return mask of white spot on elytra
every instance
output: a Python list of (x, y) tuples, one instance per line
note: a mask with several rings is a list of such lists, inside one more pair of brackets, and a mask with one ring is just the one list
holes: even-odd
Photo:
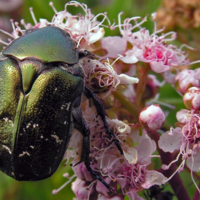
[(33, 128), (39, 127), (39, 124), (33, 124)]
[(59, 140), (59, 137), (56, 135), (51, 135), (51, 137), (55, 138), (56, 142), (57, 143), (61, 144), (63, 141), (64, 140)]
[(26, 128), (29, 128), (31, 125), (31, 123), (28, 123), (26, 126)]
[(71, 103), (71, 102), (64, 104), (61, 106), (61, 110), (63, 110), (65, 107), (67, 111), (69, 110)]
[(34, 149), (34, 146), (30, 145), (30, 148)]
[(49, 174), (51, 174), (51, 170), (52, 171), (50, 166), (49, 169)]
[(67, 108), (65, 109), (68, 111), (70, 107), (71, 103), (72, 102), (70, 102), (66, 104)]
[(2, 119), (6, 122), (10, 122), (13, 128), (14, 126), (14, 124), (12, 120), (8, 120), (10, 119), (8, 118), (7, 117)]
[(11, 149), (7, 146), (5, 145), (3, 145), (1, 146), (9, 152), (9, 154), (13, 154), (12, 153)]
[(25, 155), (31, 156), (30, 155), (27, 151), (23, 151), (20, 155), (19, 153), (19, 157), (21, 157)]

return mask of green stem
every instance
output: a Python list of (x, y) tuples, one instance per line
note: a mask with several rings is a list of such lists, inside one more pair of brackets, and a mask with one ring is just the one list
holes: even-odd
[(138, 107), (132, 102), (124, 95), (121, 92), (115, 91), (113, 93), (115, 99), (117, 99), (130, 114), (135, 118), (136, 118), (136, 121), (138, 121), (138, 118), (140, 111), (139, 107)]

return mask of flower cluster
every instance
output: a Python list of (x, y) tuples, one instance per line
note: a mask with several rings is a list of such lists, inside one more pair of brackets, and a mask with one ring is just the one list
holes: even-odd
[(163, 0), (161, 6), (157, 11), (158, 15), (159, 26), (165, 26), (171, 29), (177, 26), (184, 28), (188, 28), (195, 27), (195, 28), (200, 27), (200, 17), (199, 19), (200, 13), (200, 2), (197, 0), (191, 0), (193, 1), (187, 0), (171, 0), (170, 2), (166, 0)]
[[(182, 159), (177, 171), (183, 170), (186, 161), (189, 169), (193, 172), (198, 172), (200, 168), (199, 156), (200, 146), (200, 97), (200, 85), (199, 70), (192, 70), (186, 69), (180, 72), (180, 66), (187, 66), (192, 64), (183, 50), (184, 44), (179, 48), (172, 43), (176, 38), (176, 32), (163, 33), (164, 29), (157, 29), (155, 13), (151, 15), (154, 25), (153, 33), (142, 26), (148, 18), (134, 17), (125, 19), (122, 23), (122, 12), (118, 16), (118, 24), (112, 24), (105, 13), (93, 14), (87, 6), (76, 1), (71, 1), (65, 4), (64, 10), (59, 12), (55, 9), (51, 1), (50, 5), (56, 13), (50, 22), (45, 19), (36, 20), (32, 8), (30, 10), (35, 24), (31, 25), (22, 19), (21, 23), (24, 28), (20, 27), (18, 23), (12, 21), (13, 30), (12, 34), (6, 33), (11, 39), (7, 42), (0, 41), (5, 45), (9, 45), (14, 40), (26, 34), (29, 29), (37, 29), (49, 26), (55, 26), (67, 32), (76, 44), (77, 49), (90, 51), (94, 56), (80, 59), (79, 63), (83, 68), (85, 76), (85, 84), (101, 101), (106, 110), (106, 120), (111, 131), (123, 150), (123, 154), (120, 153), (112, 138), (108, 135), (101, 117), (97, 115), (96, 109), (92, 102), (83, 96), (81, 105), (84, 119), (90, 131), (90, 164), (92, 169), (99, 176), (112, 188), (113, 192), (109, 191), (104, 184), (94, 178), (83, 162), (77, 165), (81, 158), (82, 146), (82, 135), (74, 128), (73, 133), (64, 158), (68, 162), (72, 162), (73, 170), (75, 174), (71, 177), (65, 175), (69, 180), (66, 185), (76, 176), (76, 180), (71, 184), (77, 200), (84, 200), (95, 199), (100, 200), (117, 199), (121, 200), (127, 196), (133, 200), (139, 200), (143, 199), (138, 193), (144, 189), (148, 189), (152, 186), (165, 184), (171, 177), (166, 177), (161, 173), (162, 169), (154, 169), (152, 162), (152, 156), (159, 160), (163, 160), (162, 154), (156, 156), (157, 142), (160, 149), (166, 152), (174, 153), (177, 157), (173, 160), (168, 160), (169, 165), (163, 165), (163, 170), (169, 170), (173, 163)], [(161, 129), (165, 122), (168, 112), (163, 112), (160, 106), (173, 107), (157, 101), (159, 89), (166, 83), (170, 83), (177, 90), (180, 95), (184, 94), (183, 100), (187, 109), (180, 110), (177, 114), (177, 121), (176, 126), (160, 136)], [(105, 29), (119, 29), (120, 36), (112, 36), (104, 37)], [(83, 12), (75, 15), (68, 12), (69, 6), (80, 7)], [(56, 194), (60, 189), (52, 191)], [(176, 172), (170, 172), (173, 176)]]

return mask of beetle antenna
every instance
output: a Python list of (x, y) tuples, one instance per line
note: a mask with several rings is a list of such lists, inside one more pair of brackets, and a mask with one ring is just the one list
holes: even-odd
[(57, 11), (54, 6), (53, 3), (54, 2), (49, 2), (49, 6), (52, 7), (53, 10), (56, 14), (57, 12)]
[(33, 12), (33, 8), (31, 6), (29, 9), (33, 20), (36, 26), (38, 24), (34, 14)]

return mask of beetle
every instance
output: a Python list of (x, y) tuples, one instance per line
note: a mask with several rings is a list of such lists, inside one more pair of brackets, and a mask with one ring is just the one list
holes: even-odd
[(81, 97), (84, 93), (87, 98), (91, 98), (93, 101), (98, 113), (103, 121), (106, 131), (113, 139), (122, 155), (122, 150), (119, 143), (110, 130), (105, 118), (106, 114), (102, 104), (95, 94), (84, 84), (84, 72), (82, 68), (79, 64), (79, 60), (83, 57), (93, 55), (87, 51), (78, 51), (75, 43), (67, 32), (57, 27), (51, 26), (38, 29), (30, 29), (22, 36), (15, 40), (4, 49), (0, 55), (0, 170), (6, 174), (19, 181), (35, 181), (44, 179), (50, 177), (56, 170), (61, 162), (74, 128), (78, 129), (84, 137), (80, 163), (84, 161), (88, 170), (110, 190), (112, 189), (91, 169), (89, 157), (90, 150), (89, 139), (90, 132), (85, 121), (82, 116), (81, 107)]
[(147, 200), (172, 200), (174, 195), (175, 194), (173, 194), (169, 191), (162, 191), (164, 190), (164, 186), (153, 185), (153, 186), (148, 189), (144, 195), (145, 196)]

